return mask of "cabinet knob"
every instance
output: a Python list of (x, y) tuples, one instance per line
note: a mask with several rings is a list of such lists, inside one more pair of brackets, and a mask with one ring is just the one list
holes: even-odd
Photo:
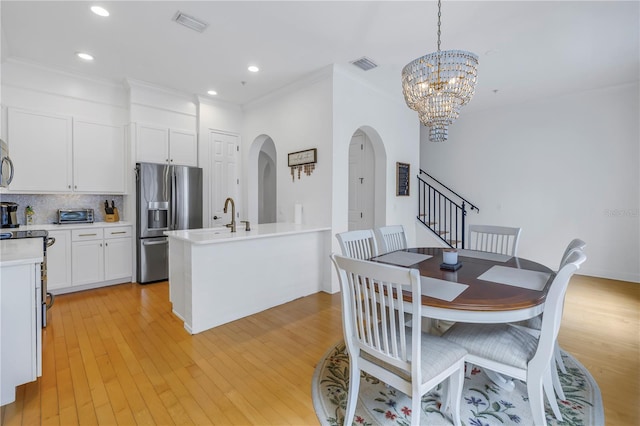
[(68, 189), (71, 189), (71, 185), (68, 185)]

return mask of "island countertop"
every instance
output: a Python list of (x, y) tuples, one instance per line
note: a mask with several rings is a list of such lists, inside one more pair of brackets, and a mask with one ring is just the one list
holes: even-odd
[(264, 238), (269, 238), (282, 235), (301, 234), (322, 231), (329, 231), (331, 227), (325, 227), (288, 223), (275, 223), (255, 225), (250, 225), (251, 231), (245, 231), (245, 224), (238, 223), (236, 232), (232, 233), (230, 228), (223, 227), (170, 231), (163, 232), (166, 236), (174, 238), (194, 244), (208, 244), (225, 243), (237, 240), (244, 240)]

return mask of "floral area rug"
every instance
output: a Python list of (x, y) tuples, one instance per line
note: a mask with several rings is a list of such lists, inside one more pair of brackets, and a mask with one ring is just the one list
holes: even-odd
[[(506, 425), (533, 425), (525, 383), (515, 379), (514, 391), (506, 391), (489, 380), (481, 368), (473, 367), (470, 378), (465, 378), (461, 407), (461, 418), (464, 425), (473, 426)], [(549, 425), (582, 425), (587, 426), (604, 425), (604, 413), (599, 388), (587, 370), (569, 354), (562, 352), (567, 374), (559, 373), (567, 401), (558, 401), (564, 422), (557, 422), (550, 409), (547, 405), (546, 416)], [(349, 381), (349, 360), (344, 343), (340, 342), (328, 351), (316, 367), (312, 384), (312, 390), (314, 407), (321, 425), (342, 425), (346, 406)], [(410, 400), (407, 396), (368, 374), (362, 373), (354, 425), (409, 425), (411, 415)], [(440, 411), (441, 401), (441, 388), (440, 385), (422, 398), (421, 425), (446, 425), (451, 424), (448, 414)]]

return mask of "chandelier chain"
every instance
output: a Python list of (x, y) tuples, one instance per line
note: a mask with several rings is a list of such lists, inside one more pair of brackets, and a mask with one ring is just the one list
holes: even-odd
[(437, 45), (437, 51), (440, 52), (441, 50), (441, 0), (438, 0), (438, 18)]

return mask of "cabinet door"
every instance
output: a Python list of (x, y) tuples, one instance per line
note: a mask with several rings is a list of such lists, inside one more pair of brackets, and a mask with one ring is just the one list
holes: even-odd
[(72, 286), (71, 273), (71, 231), (49, 231), (49, 236), (55, 238), (55, 244), (47, 248), (47, 284), (48, 290), (53, 290)]
[(76, 241), (72, 242), (72, 286), (99, 282), (104, 280), (104, 256), (103, 239), (98, 240)]
[(74, 119), (73, 126), (73, 149), (74, 181), (73, 190), (77, 192), (100, 193), (125, 193), (125, 146), (124, 131), (122, 127), (96, 123)]
[(62, 192), (71, 192), (72, 172), (72, 118), (68, 116), (62, 116), (8, 108), (8, 141), (10, 153), (15, 169), (14, 178), (11, 185), (11, 191)]
[(175, 165), (197, 166), (197, 138), (194, 132), (172, 129), (170, 129), (169, 134), (170, 162)]
[(136, 161), (140, 162), (161, 163), (165, 163), (169, 162), (168, 128), (164, 127), (159, 127), (143, 124), (137, 124), (136, 141)]
[(132, 277), (132, 257), (133, 253), (132, 246), (132, 238), (117, 238), (115, 239), (105, 239), (104, 243), (105, 245), (104, 257), (105, 261), (105, 280), (128, 278)]

